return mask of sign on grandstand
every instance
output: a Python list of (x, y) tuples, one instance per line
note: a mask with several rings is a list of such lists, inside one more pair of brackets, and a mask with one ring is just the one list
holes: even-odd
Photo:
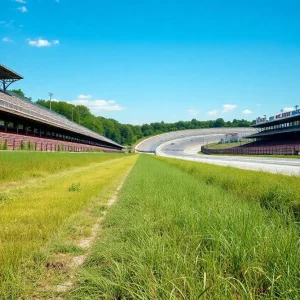
[(292, 116), (295, 116), (300, 115), (300, 109), (296, 109), (298, 110), (295, 110), (279, 114), (278, 114), (274, 116), (269, 117), (268, 121), (267, 118), (260, 118), (260, 117), (256, 119), (256, 124), (258, 124), (273, 121), (275, 120), (288, 118)]

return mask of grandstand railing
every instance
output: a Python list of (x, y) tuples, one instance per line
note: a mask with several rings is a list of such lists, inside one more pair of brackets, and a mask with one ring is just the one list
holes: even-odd
[(293, 146), (277, 146), (271, 147), (273, 146), (267, 147), (248, 147), (242, 148), (244, 147), (238, 147), (226, 149), (213, 149), (207, 148), (204, 146), (201, 147), (201, 152), (205, 154), (227, 154), (248, 155), (299, 155), (300, 153), (300, 145), (295, 145)]

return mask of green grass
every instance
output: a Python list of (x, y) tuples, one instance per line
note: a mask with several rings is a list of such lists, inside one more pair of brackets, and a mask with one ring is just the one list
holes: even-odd
[[(280, 203), (279, 195), (295, 195), (294, 190), (297, 178), (265, 174), (228, 168), (192, 163), (185, 167), (177, 160), (170, 160), (142, 155), (127, 179), (118, 201), (111, 209), (104, 223), (104, 229), (93, 250), (92, 254), (81, 271), (77, 288), (64, 297), (71, 299), (198, 299), (202, 297), (206, 299), (296, 299), (299, 295), (300, 254), (299, 239), (299, 229), (292, 214), (287, 211), (273, 208), (272, 199)], [(277, 185), (281, 188), (272, 194), (270, 188)], [(256, 182), (263, 178), (264, 189)], [(264, 200), (265, 205), (260, 201), (254, 201), (257, 196)], [(249, 198), (251, 188), (255, 195)], [(246, 187), (246, 192), (241, 191)]]
[[(67, 225), (71, 228), (74, 224), (74, 216), (87, 209), (91, 202), (99, 201), (101, 205), (95, 213), (100, 216), (105, 204), (104, 199), (107, 201), (102, 192), (109, 187), (113, 193), (115, 185), (111, 185), (136, 161), (136, 156), (130, 155), (124, 156), (120, 155), (118, 159), (112, 159), (116, 156), (94, 155), (89, 156), (73, 154), (76, 163), (81, 165), (80, 158), (85, 162), (91, 162), (90, 157), (94, 157), (94, 163), (86, 166), (61, 172), (38, 179), (33, 183), (29, 183), (14, 189), (9, 188), (1, 190), (0, 212), (0, 299), (14, 299), (25, 298), (29, 289), (38, 281), (38, 274), (45, 269), (46, 249), (50, 251), (64, 253), (68, 252), (78, 254), (82, 250), (68, 241), (55, 239), (56, 234)], [(57, 171), (56, 165), (69, 167), (68, 163), (65, 164), (61, 157), (44, 154), (47, 163)], [(51, 157), (58, 158), (58, 161), (50, 162)], [(71, 158), (67, 155), (62, 157), (71, 162)], [(82, 224), (89, 221), (83, 218)], [(34, 158), (36, 153), (30, 153)], [(71, 227), (69, 221), (73, 220)], [(70, 232), (70, 236), (75, 235)]]
[(250, 142), (233, 142), (231, 143), (213, 143), (205, 145), (206, 148), (209, 149), (226, 149), (239, 146), (242, 145), (244, 145)]
[(46, 152), (8, 152), (4, 151), (0, 153), (0, 184), (5, 182), (14, 181), (31, 178), (42, 177), (48, 174), (50, 174), (75, 167), (85, 166), (97, 162), (101, 162), (112, 159), (120, 158), (123, 154), (85, 153), (60, 153), (56, 152), (52, 153)]
[(271, 207), (283, 213), (294, 215), (297, 221), (300, 221), (300, 180), (299, 176), (289, 176), (278, 174), (273, 174), (265, 172), (242, 170), (232, 167), (227, 167), (202, 163), (184, 161), (175, 159), (156, 158), (167, 162), (188, 173), (198, 177), (208, 185), (219, 187), (226, 192), (243, 199), (259, 202), (264, 207)]

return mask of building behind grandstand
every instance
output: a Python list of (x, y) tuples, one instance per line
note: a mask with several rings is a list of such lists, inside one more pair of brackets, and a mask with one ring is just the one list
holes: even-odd
[(0, 81), (1, 85), (0, 90), (0, 149), (16, 150), (25, 148), (46, 151), (57, 151), (61, 150), (68, 151), (80, 151), (101, 150), (110, 152), (113, 151), (121, 151), (123, 147), (119, 144), (70, 120), (65, 117), (37, 104), (26, 98), (20, 96), (9, 91), (8, 88), (11, 84), (24, 78), (21, 75), (0, 64)]

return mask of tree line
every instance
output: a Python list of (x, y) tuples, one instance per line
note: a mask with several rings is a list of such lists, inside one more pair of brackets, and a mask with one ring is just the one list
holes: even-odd
[[(81, 105), (75, 105), (65, 102), (61, 102), (51, 101), (51, 109), (56, 112), (81, 125), (123, 145), (131, 145), (141, 138), (172, 131), (191, 129), (213, 128), (224, 127), (248, 127), (254, 124), (254, 121), (251, 122), (243, 119), (239, 120), (235, 119), (232, 121), (226, 121), (222, 118), (217, 118), (216, 120), (200, 121), (195, 119), (195, 118), (190, 121), (179, 121), (174, 123), (156, 122), (148, 124), (138, 125), (122, 124), (115, 120), (110, 118), (105, 118), (100, 116), (96, 116), (91, 113), (88, 107)], [(38, 99), (36, 103), (46, 108), (50, 108), (50, 101), (48, 100)], [(25, 96), (21, 89), (11, 91), (15, 93), (25, 98)]]

